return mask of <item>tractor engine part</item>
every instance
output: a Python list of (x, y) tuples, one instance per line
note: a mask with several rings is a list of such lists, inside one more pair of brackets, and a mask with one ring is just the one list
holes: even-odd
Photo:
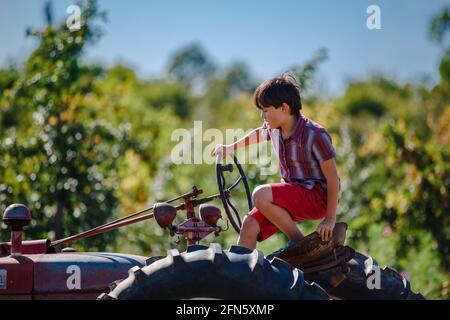
[(222, 216), (221, 215), (221, 210), (217, 206), (209, 204), (201, 204), (199, 208), (201, 220), (205, 221), (208, 225), (212, 226), (216, 226), (218, 221)]
[(11, 228), (11, 246), (10, 253), (13, 257), (21, 254), (23, 227), (29, 225), (31, 218), (31, 214), (29, 210), (25, 205), (21, 204), (12, 204), (5, 209), (2, 220), (5, 224)]
[(167, 203), (156, 203), (153, 208), (153, 212), (155, 219), (160, 227), (163, 228), (170, 227), (176, 216), (177, 212), (176, 208), (173, 206)]

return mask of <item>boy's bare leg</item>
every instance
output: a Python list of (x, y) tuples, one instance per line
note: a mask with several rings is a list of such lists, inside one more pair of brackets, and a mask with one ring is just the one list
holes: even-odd
[(252, 217), (247, 215), (244, 219), (243, 222), (240, 234), (239, 233), (238, 244), (240, 246), (242, 246), (253, 250), (254, 249), (256, 248), (257, 238), (258, 233), (260, 232), (259, 223)]
[(288, 236), (289, 239), (295, 243), (298, 243), (305, 236), (301, 232), (296, 224), (292, 219), (288, 212), (283, 208), (278, 206), (271, 203), (265, 203), (258, 208), (268, 220), (272, 222), (278, 229)]
[(270, 185), (263, 185), (256, 188), (253, 193), (253, 198), (255, 205), (267, 219), (273, 223), (278, 229), (288, 236), (290, 240), (296, 243), (301, 240), (304, 236), (299, 229), (296, 224), (292, 219), (289, 213), (283, 208), (276, 205), (272, 203), (273, 199), (271, 187)]

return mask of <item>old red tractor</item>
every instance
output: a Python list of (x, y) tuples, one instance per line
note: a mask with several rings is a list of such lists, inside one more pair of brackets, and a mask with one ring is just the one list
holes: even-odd
[[(375, 260), (344, 245), (346, 226), (343, 222), (336, 225), (332, 240), (323, 243), (315, 232), (305, 237), (302, 246), (289, 245), (265, 257), (260, 251), (237, 246), (224, 250), (216, 242), (207, 246), (199, 245), (199, 241), (211, 233), (219, 235), (222, 229), (217, 223), (221, 216), (221, 208), (207, 203), (220, 198), (226, 215), (235, 230), (239, 232), (241, 225), (240, 215), (230, 201), (231, 191), (243, 181), (249, 209), (253, 208), (250, 190), (243, 170), (234, 155), (234, 164), (222, 165), (219, 155), (216, 159), (216, 171), (219, 193), (203, 198), (199, 198), (203, 191), (194, 186), (190, 192), (74, 236), (54, 241), (46, 239), (22, 241), (23, 228), (31, 222), (31, 214), (25, 205), (17, 204), (10, 205), (3, 214), (3, 222), (11, 229), (11, 242), (0, 243), (0, 299), (184, 299), (195, 298), (246, 299), (423, 299), (423, 296), (412, 291), (408, 280), (391, 268), (379, 268)], [(97, 252), (76, 252), (74, 248), (62, 246), (77, 239), (89, 237), (154, 217), (159, 226), (169, 230), (171, 235), (180, 235), (187, 239), (188, 247), (184, 253), (172, 248), (165, 257), (146, 257), (128, 254)], [(235, 164), (240, 176), (231, 186), (226, 186), (224, 172), (233, 171)], [(186, 211), (186, 219), (178, 225), (173, 224), (178, 211)], [(178, 199), (181, 203), (173, 205)]]

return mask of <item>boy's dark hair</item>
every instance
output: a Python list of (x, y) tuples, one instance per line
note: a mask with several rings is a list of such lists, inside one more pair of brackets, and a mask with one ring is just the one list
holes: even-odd
[(292, 115), (299, 116), (302, 108), (299, 86), (293, 76), (289, 75), (282, 75), (282, 76), (267, 80), (257, 87), (254, 94), (254, 102), (257, 108), (262, 110), (263, 108), (272, 106), (278, 109), (283, 103), (287, 103), (290, 107)]

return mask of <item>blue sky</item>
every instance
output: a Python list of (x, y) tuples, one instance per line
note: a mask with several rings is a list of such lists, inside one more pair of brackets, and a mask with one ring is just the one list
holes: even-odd
[[(329, 59), (321, 65), (318, 77), (323, 83), (323, 90), (333, 94), (341, 94), (349, 79), (362, 79), (372, 73), (379, 72), (389, 75), (400, 82), (415, 81), (428, 76), (433, 84), (438, 78), (437, 69), (441, 52), (439, 47), (428, 40), (427, 33), (431, 19), (440, 12), (449, 1), (401, 0), (380, 1), (376, 0), (316, 1), (282, 0), (159, 0), (141, 1), (99, 0), (100, 8), (107, 11), (109, 22), (104, 26), (105, 34), (96, 45), (87, 49), (85, 60), (110, 66), (116, 63), (123, 63), (134, 68), (141, 77), (158, 77), (166, 70), (170, 55), (179, 48), (193, 42), (200, 42), (219, 66), (225, 67), (234, 61), (245, 61), (258, 79), (263, 80), (285, 71), (292, 65), (304, 63), (319, 47), (328, 47)], [(25, 37), (25, 27), (41, 28), (44, 24), (43, 0), (0, 0), (0, 66), (5, 66), (9, 60), (23, 61), (36, 44), (35, 40)], [(381, 8), (381, 30), (370, 30), (366, 27), (367, 7), (373, 3)], [(64, 21), (68, 16), (66, 9), (74, 0), (53, 0), (56, 21)]]

